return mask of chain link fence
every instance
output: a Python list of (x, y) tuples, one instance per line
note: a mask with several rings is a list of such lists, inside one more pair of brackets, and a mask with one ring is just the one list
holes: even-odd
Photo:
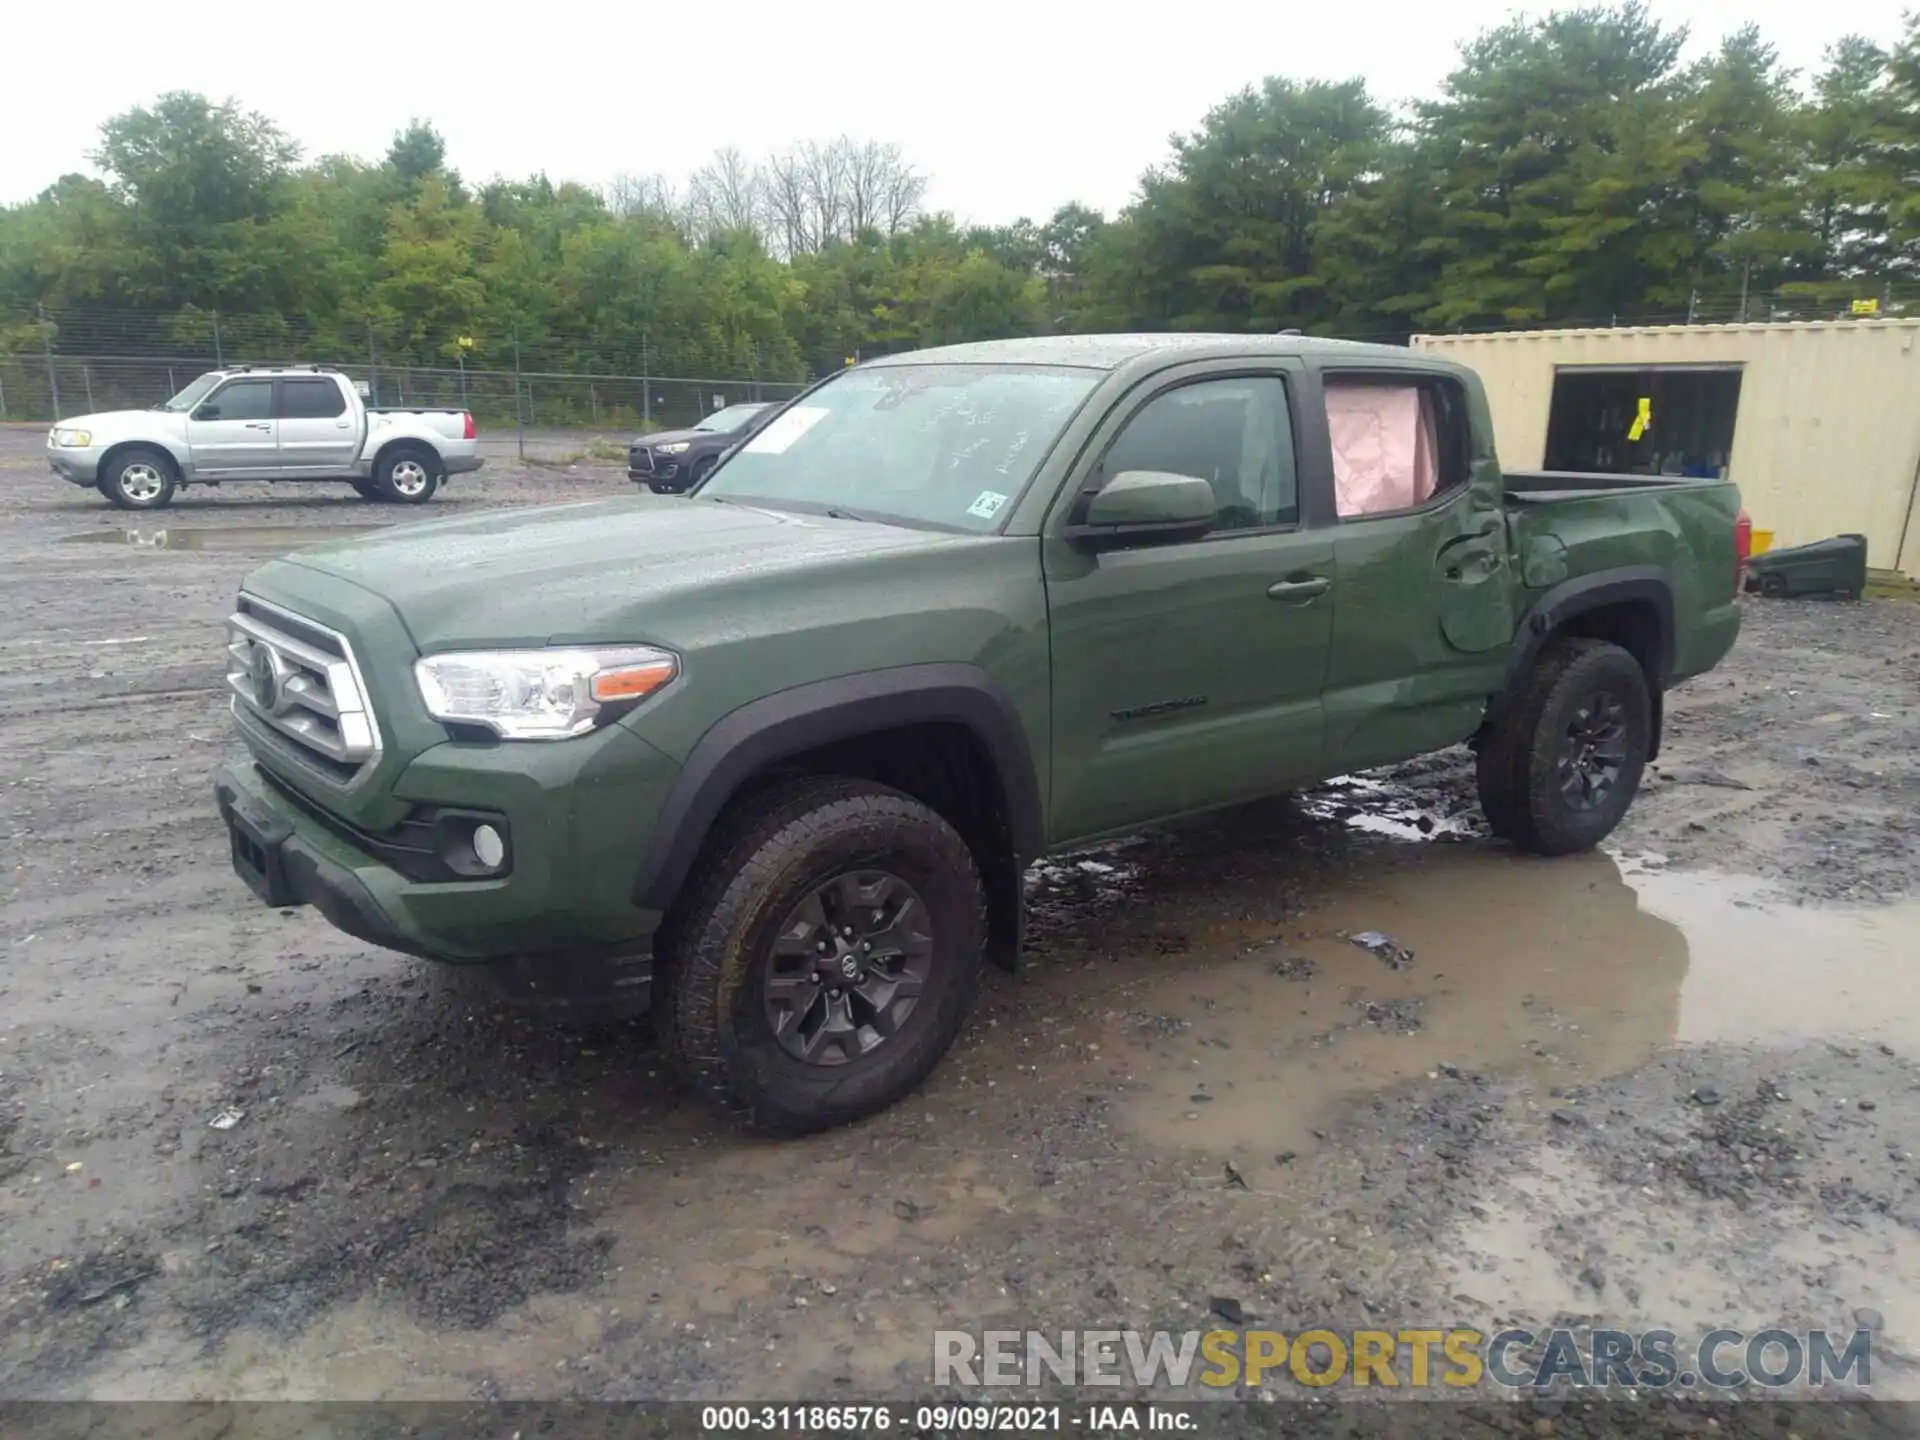
[(791, 360), (766, 364), (757, 345), (736, 346), (732, 365), (723, 346), (654, 348), (643, 331), (631, 345), (548, 335), (522, 346), (518, 335), (432, 347), (452, 351), (452, 359), (429, 364), (395, 356), (371, 324), (357, 354), (336, 335), (281, 317), (224, 316), (206, 312), (167, 316), (105, 312), (42, 312), (26, 317), (0, 316), (0, 422), (51, 422), (81, 414), (152, 407), (208, 370), (243, 365), (323, 364), (366, 384), (376, 407), (464, 408), (474, 413), (486, 451), (525, 450), (531, 435), (550, 447), (554, 431), (624, 436), (691, 425), (728, 404), (787, 400), (806, 386), (805, 369)]
[[(196, 308), (168, 314), (106, 310), (0, 314), (0, 422), (49, 422), (79, 414), (153, 406), (208, 369), (238, 365), (322, 363), (367, 383), (376, 406), (459, 407), (473, 411), (489, 452), (510, 443), (525, 454), (528, 431), (596, 432), (611, 436), (687, 426), (726, 404), (790, 399), (815, 375), (862, 357), (859, 353), (800, 356), (789, 338), (776, 343), (702, 336), (656, 339), (646, 329), (607, 324), (594, 334), (570, 335), (514, 325), (505, 334), (423, 336), (386, 329), (372, 320), (323, 321), (280, 314), (229, 314)], [(1920, 281), (1902, 278), (1820, 282), (1768, 291), (1694, 292), (1686, 305), (1462, 330), (1567, 328), (1600, 325), (1669, 325), (1884, 318), (1920, 314)], [(1346, 337), (1406, 343), (1406, 334)]]

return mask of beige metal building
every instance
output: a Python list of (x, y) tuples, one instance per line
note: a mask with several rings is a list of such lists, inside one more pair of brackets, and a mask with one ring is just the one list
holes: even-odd
[(1415, 336), (1412, 345), (1472, 365), (1487, 386), (1502, 463), (1513, 469), (1599, 470), (1620, 473), (1725, 474), (1738, 484), (1756, 528), (1773, 531), (1776, 549), (1850, 532), (1868, 536), (1868, 565), (1920, 579), (1920, 318), (1767, 324), (1647, 327)]

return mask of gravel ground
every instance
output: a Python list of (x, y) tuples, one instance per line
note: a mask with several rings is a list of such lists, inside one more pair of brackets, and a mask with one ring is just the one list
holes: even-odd
[[(1462, 754), (1445, 754), (1200, 825), (1036, 866), (1032, 949), (1021, 977), (994, 976), (960, 1045), (919, 1095), (867, 1123), (795, 1144), (748, 1140), (666, 1089), (644, 1030), (569, 1032), (502, 1009), (460, 976), (362, 946), (308, 913), (261, 910), (229, 871), (208, 778), (230, 741), (219, 690), (220, 626), (239, 578), (293, 529), (413, 519), (334, 490), (192, 490), (163, 517), (131, 521), (44, 471), (37, 432), (0, 430), (0, 862), (0, 1398), (820, 1398), (924, 1394), (935, 1328), (1214, 1327), (1224, 1314), (1283, 1329), (1445, 1324), (1876, 1329), (1875, 1394), (1920, 1397), (1920, 901), (1920, 609), (1903, 604), (1756, 603), (1729, 664), (1672, 696), (1667, 754), (1609, 853), (1547, 863), (1519, 859), (1481, 836)], [(604, 463), (528, 467), (501, 456), (435, 501), (430, 514), (619, 494), (625, 479)], [(1527, 1433), (1579, 1433), (1575, 1412), (1542, 1411)], [(77, 543), (129, 524), (166, 544)], [(1344, 938), (1367, 929), (1394, 938), (1384, 959)], [(1316, 1428), (1341, 1406), (1294, 1407)]]

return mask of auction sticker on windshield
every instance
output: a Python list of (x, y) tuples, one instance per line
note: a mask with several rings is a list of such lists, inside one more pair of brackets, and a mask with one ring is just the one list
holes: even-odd
[(972, 516), (984, 519), (991, 519), (1009, 498), (1005, 494), (991, 491), (983, 491), (969, 507), (967, 513)]
[(830, 412), (824, 407), (796, 407), (783, 412), (744, 447), (744, 453), (773, 454), (783, 453)]

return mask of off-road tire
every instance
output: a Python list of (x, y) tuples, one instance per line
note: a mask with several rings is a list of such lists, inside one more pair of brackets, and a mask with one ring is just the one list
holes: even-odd
[[(102, 469), (96, 483), (101, 494), (115, 507), (128, 510), (150, 510), (163, 508), (170, 504), (176, 492), (178, 476), (172, 460), (164, 452), (148, 447), (132, 447), (116, 454)], [(129, 493), (135, 474), (148, 482), (142, 493)], [(150, 487), (157, 478), (158, 490)]]
[[(1647, 675), (1631, 653), (1606, 641), (1570, 637), (1553, 640), (1539, 654), (1517, 693), (1480, 744), (1477, 761), (1478, 792), (1491, 830), (1522, 851), (1556, 857), (1590, 849), (1610, 835), (1633, 801), (1644, 772), (1652, 736), (1652, 695)], [(1622, 702), (1626, 758), (1603, 801), (1588, 811), (1576, 808), (1562, 791), (1560, 766), (1568, 731), (1583, 704), (1603, 692)]]
[[(414, 444), (397, 444), (382, 453), (376, 463), (374, 480), (382, 497), (390, 502), (404, 504), (425, 504), (430, 500), (444, 479), (444, 471), (440, 457), (430, 447)], [(416, 466), (423, 476), (415, 489), (414, 470)]]
[[(984, 891), (973, 857), (959, 834), (933, 810), (901, 792), (867, 781), (813, 777), (765, 791), (724, 819), (659, 942), (655, 1020), (677, 1076), (702, 1098), (764, 1133), (791, 1135), (827, 1129), (886, 1108), (919, 1086), (953, 1043), (975, 996), (987, 930)], [(875, 1050), (834, 1066), (810, 1065), (784, 1051), (765, 1012), (764, 985), (774, 935), (803, 896), (838, 874), (881, 867), (909, 881), (925, 904), (934, 948), (922, 995), (897, 1032)]]

